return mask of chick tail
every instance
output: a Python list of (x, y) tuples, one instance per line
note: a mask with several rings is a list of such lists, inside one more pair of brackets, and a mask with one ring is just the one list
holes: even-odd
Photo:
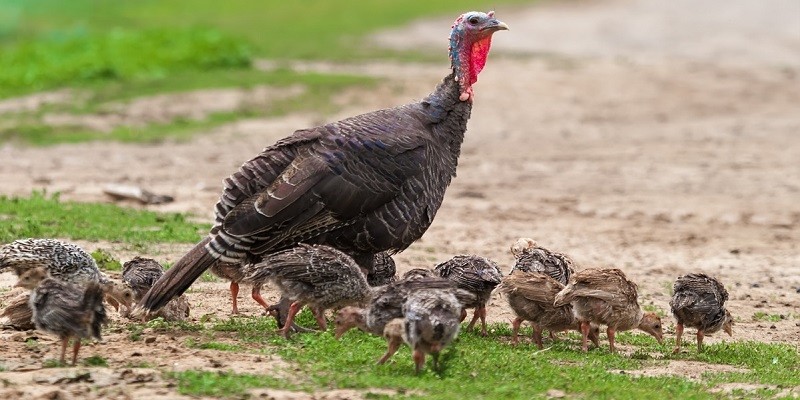
[(560, 307), (565, 305), (571, 302), (575, 298), (574, 293), (572, 285), (567, 285), (566, 287), (556, 294), (554, 301), (554, 307)]
[(99, 340), (101, 339), (101, 331), (102, 327), (107, 321), (107, 314), (103, 302), (105, 295), (102, 287), (99, 283), (91, 282), (85, 289), (81, 304), (81, 310), (85, 310), (91, 331), (91, 336)]
[(166, 305), (170, 300), (183, 294), (202, 273), (216, 262), (218, 258), (208, 252), (205, 246), (211, 239), (207, 237), (202, 241), (197, 244), (163, 275), (155, 283), (139, 302), (141, 308), (134, 313), (134, 316), (156, 311)]

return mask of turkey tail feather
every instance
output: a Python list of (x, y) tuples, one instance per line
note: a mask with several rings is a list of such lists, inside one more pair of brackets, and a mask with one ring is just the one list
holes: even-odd
[(211, 239), (207, 237), (193, 248), (186, 254), (162, 276), (156, 282), (140, 301), (140, 307), (143, 308), (143, 312), (154, 312), (166, 305), (170, 300), (183, 294), (200, 275), (217, 261), (218, 257), (209, 253), (205, 246)]

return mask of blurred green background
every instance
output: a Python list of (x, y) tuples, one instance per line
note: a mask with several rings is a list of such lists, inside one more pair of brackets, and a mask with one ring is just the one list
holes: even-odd
[[(70, 88), (74, 100), (31, 110), (5, 110), (0, 104), (0, 140), (42, 145), (100, 139), (131, 141), (151, 141), (166, 137), (183, 137), (200, 129), (244, 117), (285, 113), (299, 108), (324, 109), (329, 95), (349, 85), (370, 85), (373, 80), (355, 76), (296, 73), (287, 69), (261, 71), (252, 67), (255, 60), (310, 60), (357, 61), (384, 58), (446, 62), (444, 36), (441, 54), (400, 53), (369, 46), (368, 34), (383, 28), (401, 25), (419, 17), (457, 14), (473, 9), (485, 10), (499, 5), (497, 1), (415, 0), (393, 0), (342, 1), (320, 0), (287, 1), (229, 0), (224, 2), (207, 0), (147, 0), (125, 1), (97, 0), (0, 0), (0, 100), (45, 91)], [(307, 89), (304, 96), (272, 105), (270, 109), (246, 109), (210, 115), (202, 120), (178, 120), (136, 127), (121, 126), (102, 133), (80, 124), (54, 126), (43, 122), (42, 114), (49, 112), (81, 114), (105, 112), (104, 105), (148, 95), (208, 88), (249, 87), (260, 84), (283, 86), (302, 83)], [(522, 1), (506, 0), (503, 4)]]

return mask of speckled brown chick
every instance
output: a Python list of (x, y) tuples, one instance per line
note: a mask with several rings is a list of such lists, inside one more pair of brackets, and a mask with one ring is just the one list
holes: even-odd
[[(122, 275), (122, 281), (133, 291), (134, 297), (134, 302), (138, 304), (142, 298), (152, 286), (164, 273), (164, 267), (156, 260), (137, 256), (123, 264)], [(182, 295), (172, 300), (156, 312), (146, 315), (145, 318), (150, 319), (159, 317), (169, 321), (184, 321), (189, 315), (190, 311), (190, 307), (185, 295)], [(123, 314), (129, 316), (129, 312)]]
[[(534, 341), (539, 349), (543, 349), (542, 334), (543, 329), (547, 329), (551, 332), (557, 332), (574, 329), (580, 332), (580, 323), (575, 317), (571, 304), (566, 304), (557, 308), (553, 305), (556, 296), (565, 286), (544, 273), (518, 271), (504, 278), (498, 289), (507, 295), (509, 305), (517, 316), (512, 325), (512, 343), (516, 345), (518, 341), (518, 334), (520, 326), (523, 321), (530, 321), (533, 327), (533, 335)], [(594, 344), (599, 347), (598, 336), (599, 328), (594, 324), (590, 329), (589, 337)]]
[[(453, 294), (461, 304), (475, 301), (473, 294), (458, 289), (452, 281), (436, 277), (419, 277), (415, 279), (398, 281), (375, 290), (369, 305), (365, 308), (351, 306), (342, 308), (337, 314), (334, 320), (336, 338), (338, 339), (351, 328), (357, 328), (377, 336), (385, 335), (386, 326), (390, 321), (404, 317), (403, 307), (411, 294), (425, 290), (447, 291)], [(385, 362), (393, 352), (381, 359)]]
[(512, 268), (511, 273), (517, 271), (545, 273), (564, 285), (568, 284), (570, 278), (575, 271), (575, 263), (570, 257), (562, 253), (552, 251), (538, 245), (533, 239), (527, 238), (519, 238), (511, 247), (511, 252), (515, 259), (515, 264)]
[(261, 283), (271, 280), (276, 283), (282, 295), (292, 300), (287, 320), (280, 332), (287, 337), (296, 314), (305, 304), (309, 305), (321, 329), (327, 329), (324, 311), (331, 308), (357, 304), (365, 305), (372, 294), (364, 274), (352, 258), (346, 254), (329, 246), (301, 244), (292, 248), (265, 256), (262, 262), (245, 268), (249, 273), (245, 276), (248, 281)]
[(677, 321), (676, 332), (676, 347), (673, 352), (680, 352), (682, 335), (685, 326), (697, 328), (697, 342), (698, 352), (702, 352), (703, 335), (717, 332), (721, 329), (727, 334), (732, 336), (733, 319), (730, 313), (724, 306), (728, 298), (728, 294), (722, 283), (717, 279), (705, 274), (688, 274), (678, 278), (673, 285), (673, 295), (670, 302), (671, 310)]
[(21, 276), (18, 285), (32, 290), (29, 300), (29, 306), (32, 311), (32, 319), (37, 329), (57, 335), (62, 342), (60, 362), (65, 363), (66, 348), (70, 339), (74, 339), (72, 365), (76, 365), (77, 355), (83, 338), (90, 338), (101, 339), (101, 327), (108, 321), (103, 303), (104, 294), (102, 286), (95, 282), (90, 282), (83, 286), (48, 277), (47, 273), (41, 267), (24, 272)]
[(34, 238), (18, 240), (0, 247), (0, 272), (7, 268), (11, 268), (17, 276), (30, 269), (39, 267), (45, 269), (50, 277), (66, 282), (78, 283), (97, 282), (101, 280), (101, 274), (92, 256), (77, 245), (53, 239), (43, 239)]
[(439, 353), (457, 337), (460, 326), (460, 316), (462, 307), (452, 290), (423, 289), (410, 294), (403, 307), (403, 311), (405, 322), (405, 327), (403, 339), (413, 351), (416, 373), (420, 372), (424, 363), (426, 354), (431, 354), (433, 358), (433, 368), (438, 370)]
[[(502, 274), (496, 262), (483, 257), (472, 255), (458, 255), (447, 261), (439, 264), (434, 269), (435, 273), (441, 277), (455, 282), (458, 288), (472, 293), (477, 297), (474, 303), (465, 304), (465, 308), (475, 308), (473, 317), (467, 328), (471, 330), (479, 317), (481, 321), (481, 332), (482, 336), (487, 336), (486, 321), (486, 306), (494, 289), (502, 281)], [(466, 318), (466, 310), (462, 310), (461, 319)]]
[(581, 329), (583, 336), (583, 350), (588, 351), (587, 342), (591, 323), (607, 326), (607, 333), (611, 352), (615, 352), (614, 334), (618, 331), (624, 331), (637, 328), (655, 337), (661, 344), (663, 337), (661, 318), (653, 312), (644, 313), (639, 306), (637, 288), (636, 284), (628, 280), (623, 272), (618, 269), (585, 269), (573, 275), (568, 285), (556, 295), (554, 305), (558, 307), (571, 303), (576, 317), (581, 323)]

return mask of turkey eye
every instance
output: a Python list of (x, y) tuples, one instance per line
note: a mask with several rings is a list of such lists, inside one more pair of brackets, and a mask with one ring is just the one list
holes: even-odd
[(474, 17), (476, 16), (472, 17), (468, 20), (470, 24), (475, 25), (479, 22), (479, 21), (478, 17)]

